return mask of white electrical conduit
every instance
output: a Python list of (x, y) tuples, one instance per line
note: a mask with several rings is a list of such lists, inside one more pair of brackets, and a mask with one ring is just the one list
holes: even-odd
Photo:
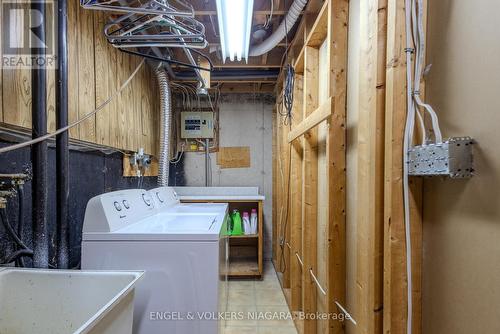
[(50, 133), (32, 140), (8, 146), (9, 147), (0, 148), (0, 154), (23, 148), (49, 139), (58, 135), (80, 124), (96, 114), (100, 111), (106, 106), (117, 96), (125, 89), (138, 72), (144, 63), (144, 59), (141, 62), (130, 76), (121, 86), (118, 90), (99, 106), (93, 111), (87, 114), (80, 119), (72, 123), (65, 127), (59, 129), (52, 133)]
[(295, 0), (291, 6), (286, 16), (282, 21), (279, 27), (273, 34), (260, 44), (253, 47), (252, 48), (249, 53), (249, 56), (259, 56), (264, 54), (268, 52), (278, 45), (286, 36), (295, 24), (297, 21), (308, 0)]

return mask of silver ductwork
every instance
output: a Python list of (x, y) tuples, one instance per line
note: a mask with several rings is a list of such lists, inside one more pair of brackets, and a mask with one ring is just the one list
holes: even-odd
[(160, 140), (159, 163), (158, 186), (168, 186), (170, 157), (170, 128), (172, 108), (170, 87), (166, 71), (159, 65), (155, 72), (159, 86), (160, 96)]
[(250, 51), (249, 56), (259, 56), (264, 54), (268, 52), (278, 45), (286, 36), (295, 24), (308, 1), (309, 0), (295, 0), (291, 6), (290, 9), (285, 18), (281, 23), (277, 30), (268, 38), (260, 44), (253, 47)]

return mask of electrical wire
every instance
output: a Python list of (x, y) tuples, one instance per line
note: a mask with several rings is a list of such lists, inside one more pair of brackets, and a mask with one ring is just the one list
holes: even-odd
[(273, 17), (274, 9), (274, 0), (270, 0), (271, 7), (270, 12), (270, 14), (263, 27), (266, 29), (269, 28), (271, 22)]
[(10, 224), (8, 218), (5, 208), (0, 209), (0, 217), (7, 233), (13, 240), (19, 248), (12, 254), (3, 261), (7, 264), (17, 260), (20, 256), (33, 256), (33, 250), (26, 246), (16, 233)]
[(412, 291), (412, 264), (411, 233), (410, 211), (409, 198), (409, 187), (408, 164), (408, 153), (412, 137), (415, 115), (414, 111), (412, 79), (412, 67), (411, 69), (413, 47), (412, 49), (411, 8), (411, 0), (405, 0), (406, 32), (406, 37), (407, 87), (407, 115), (404, 135), (403, 150), (403, 186), (404, 208), (405, 231), (406, 243), (406, 260), (407, 282), (407, 334), (412, 334), (412, 318), (413, 314)]
[(52, 133), (50, 133), (32, 140), (8, 146), (0, 149), (0, 154), (23, 148), (46, 140), (56, 136), (80, 124), (96, 114), (100, 111), (106, 106), (117, 96), (125, 89), (138, 72), (143, 65), (145, 61), (144, 58), (141, 62), (130, 76), (121, 86), (118, 90), (99, 106), (96, 109), (82, 117), (82, 118), (64, 127), (59, 129)]

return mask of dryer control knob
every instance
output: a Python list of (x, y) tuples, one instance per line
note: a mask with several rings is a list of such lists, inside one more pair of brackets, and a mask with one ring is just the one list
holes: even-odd
[(160, 203), (163, 203), (164, 201), (160, 194), (160, 192), (156, 192), (156, 195)]
[(116, 201), (115, 200), (114, 205), (115, 209), (118, 211), (122, 211), (122, 208), (120, 204)]
[(151, 199), (149, 198), (150, 197), (145, 195), (147, 194), (142, 194), (143, 201), (144, 201), (147, 206), (151, 206)]

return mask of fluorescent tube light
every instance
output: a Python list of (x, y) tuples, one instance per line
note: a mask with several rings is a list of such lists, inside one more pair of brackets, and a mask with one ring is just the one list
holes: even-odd
[(227, 57), (232, 61), (236, 60), (240, 61), (244, 58), (248, 62), (249, 47), (252, 22), (254, 0), (216, 0), (217, 12), (223, 60), (225, 62)]

